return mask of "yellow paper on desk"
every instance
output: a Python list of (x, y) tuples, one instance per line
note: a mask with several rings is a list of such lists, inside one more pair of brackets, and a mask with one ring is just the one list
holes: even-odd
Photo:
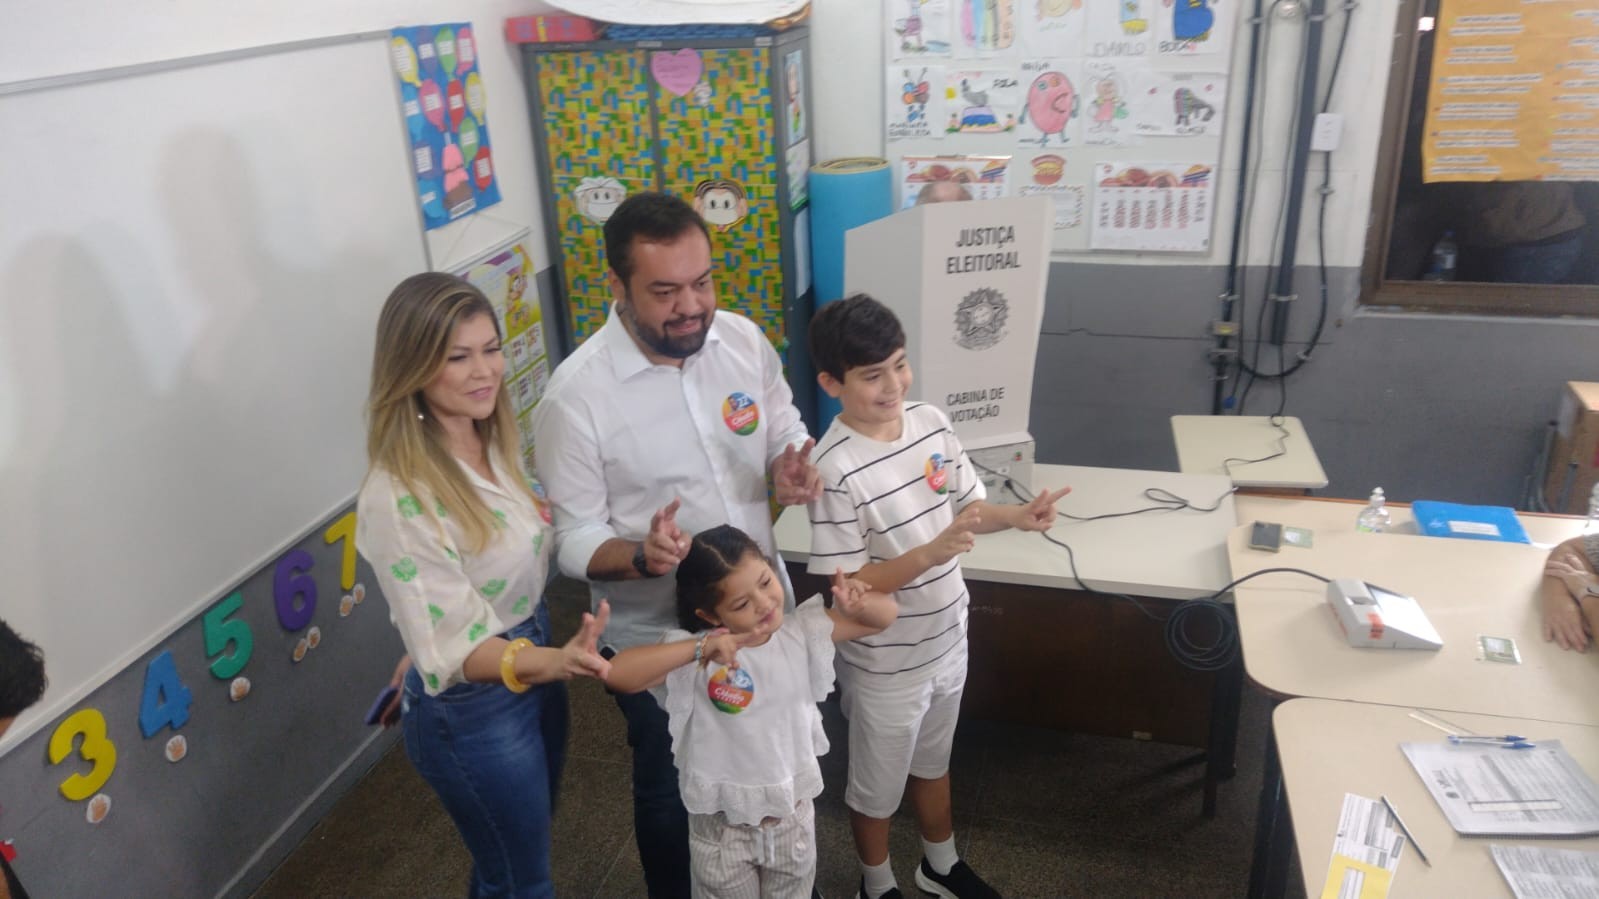
[(1386, 899), (1404, 844), (1404, 836), (1392, 826), (1388, 811), (1379, 800), (1346, 793), (1335, 838), (1328, 875), (1320, 899)]

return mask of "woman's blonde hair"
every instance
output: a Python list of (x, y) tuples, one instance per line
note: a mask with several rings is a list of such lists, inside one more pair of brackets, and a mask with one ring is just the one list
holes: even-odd
[[(479, 289), (460, 277), (444, 273), (430, 272), (411, 276), (400, 283), (387, 298), (379, 318), (367, 408), (369, 475), (380, 468), (395, 477), (413, 494), (434, 498), (441, 513), (455, 517), (463, 530), (467, 550), (475, 553), (492, 541), (498, 523), (447, 446), (443, 430), (425, 402), (423, 390), (444, 368), (456, 326), (479, 315), (488, 315), (501, 339), (499, 321), (490, 302)], [(488, 452), (512, 473), (516, 484), (501, 484), (503, 488), (533, 496), (522, 470), (520, 440), (504, 379), (497, 386), (494, 413), (473, 423)]]

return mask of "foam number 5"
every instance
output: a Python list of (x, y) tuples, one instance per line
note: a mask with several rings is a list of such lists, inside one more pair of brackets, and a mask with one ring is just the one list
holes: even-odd
[(340, 587), (343, 591), (352, 589), (355, 583), (357, 552), (355, 543), (356, 523), (356, 512), (352, 510), (330, 525), (325, 531), (323, 537), (325, 543), (330, 545), (343, 540), (340, 567)]
[(93, 766), (87, 774), (73, 774), (59, 785), (60, 792), (69, 800), (78, 801), (87, 799), (103, 787), (113, 773), (116, 763), (116, 751), (114, 743), (107, 737), (105, 717), (97, 709), (85, 708), (74, 713), (62, 721), (50, 738), (48, 752), (50, 764), (59, 764), (72, 752), (77, 736), (84, 737), (77, 754)]
[(241, 619), (225, 620), (242, 606), (242, 594), (237, 591), (215, 605), (203, 615), (202, 620), (206, 657), (217, 656), (232, 646), (231, 653), (216, 658), (210, 665), (211, 674), (220, 679), (227, 680), (238, 674), (250, 659), (253, 649), (253, 636), (248, 623)]
[(273, 595), (279, 622), (285, 630), (296, 631), (304, 628), (312, 619), (316, 607), (317, 591), (315, 581), (308, 573), (313, 564), (313, 560), (309, 553), (302, 549), (295, 549), (284, 555), (276, 564), (273, 580)]
[(175, 730), (188, 723), (192, 694), (179, 677), (171, 652), (165, 651), (151, 660), (147, 668), (138, 722), (143, 736), (148, 739), (164, 727), (170, 726)]

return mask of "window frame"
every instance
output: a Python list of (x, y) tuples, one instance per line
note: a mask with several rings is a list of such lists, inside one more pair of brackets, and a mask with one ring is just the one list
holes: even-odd
[(1546, 317), (1573, 316), (1599, 317), (1599, 285), (1537, 285), (1482, 282), (1443, 282), (1391, 280), (1386, 275), (1406, 132), (1410, 124), (1411, 91), (1416, 76), (1419, 36), (1418, 25), (1426, 0), (1399, 0), (1375, 171), (1370, 218), (1361, 270), (1360, 306), (1396, 308), (1406, 311), (1466, 313), (1492, 315)]

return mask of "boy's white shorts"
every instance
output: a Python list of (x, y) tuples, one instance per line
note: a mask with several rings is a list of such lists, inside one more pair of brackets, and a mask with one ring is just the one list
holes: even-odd
[(810, 798), (799, 801), (790, 816), (764, 825), (731, 825), (723, 814), (688, 814), (692, 895), (696, 899), (810, 899), (815, 878), (817, 857), (814, 828), (814, 806)]
[(883, 676), (862, 673), (840, 664), (841, 706), (849, 724), (849, 767), (845, 801), (850, 808), (871, 818), (889, 818), (897, 811), (905, 791), (907, 775), (933, 780), (947, 773), (967, 670), (967, 652), (964, 645), (938, 663), (939, 669), (931, 675), (905, 681), (902, 675)]

